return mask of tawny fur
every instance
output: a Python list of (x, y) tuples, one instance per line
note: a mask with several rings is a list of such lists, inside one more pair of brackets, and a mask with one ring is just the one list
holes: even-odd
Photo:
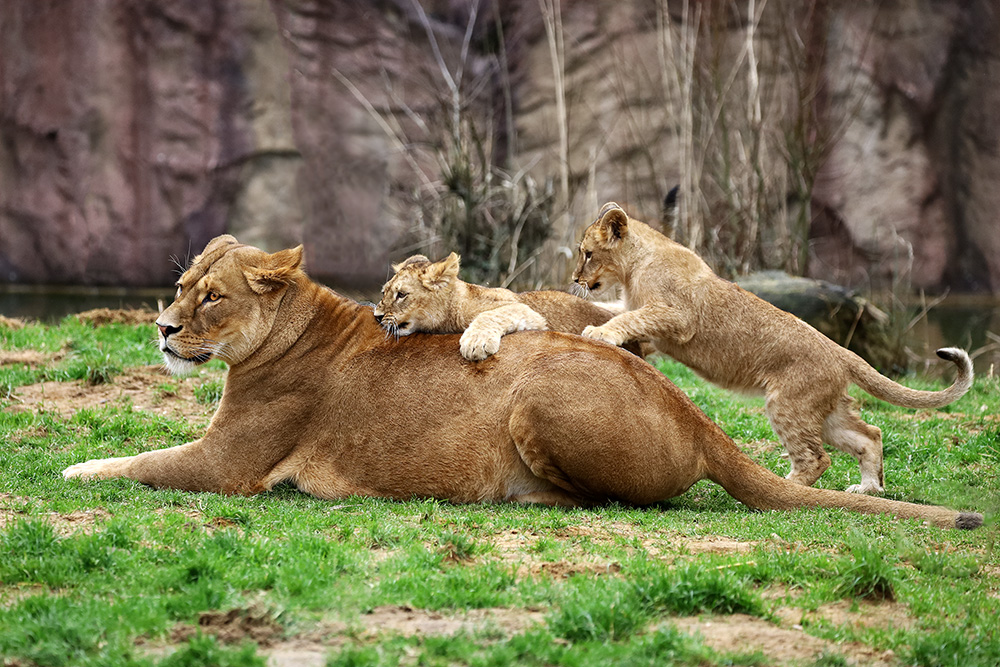
[[(482, 360), (498, 351), (503, 335), (522, 330), (549, 330), (580, 334), (586, 326), (603, 324), (624, 309), (611, 304), (598, 304), (565, 292), (546, 290), (518, 293), (502, 288), (487, 288), (459, 280), (460, 258), (452, 253), (443, 260), (432, 262), (422, 255), (416, 255), (392, 267), (395, 273), (383, 286), (381, 299), (374, 309), (374, 315), (390, 335), (402, 336), (417, 332), (434, 333), (460, 333), (459, 348), (462, 356), (469, 360)], [(640, 354), (639, 343), (629, 346), (630, 351)]]
[(952, 347), (939, 350), (938, 355), (957, 364), (956, 382), (942, 391), (917, 391), (902, 386), (881, 375), (859, 356), (840, 346), (803, 321), (714, 274), (699, 256), (638, 220), (630, 219), (621, 207), (610, 201), (584, 233), (573, 281), (589, 290), (616, 282), (623, 286), (627, 311), (601, 325), (584, 330), (584, 336), (618, 345), (635, 340), (649, 340), (658, 350), (687, 365), (704, 378), (728, 389), (764, 393), (767, 414), (791, 461), (789, 480), (811, 486), (831, 463), (823, 442), (852, 455), (860, 462), (861, 482), (846, 489), (851, 492), (880, 493), (884, 491), (881, 430), (862, 421), (846, 391), (851, 382), (878, 398), (899, 406), (918, 408), (942, 407), (960, 398), (973, 383), (972, 364), (966, 352)]
[(180, 278), (177, 299), (159, 316), (160, 342), (169, 368), (186, 371), (214, 355), (231, 365), (219, 407), (203, 437), (187, 444), (126, 457), (88, 461), (65, 469), (65, 478), (127, 477), (156, 487), (255, 495), (287, 479), (308, 494), (330, 499), (356, 494), (395, 498), (434, 497), (458, 502), (517, 501), (574, 506), (615, 500), (644, 506), (679, 494), (701, 479), (712, 479), (743, 503), (755, 508), (836, 507), (922, 519), (944, 527), (973, 528), (983, 522), (979, 514), (798, 486), (755, 464), (671, 382), (644, 361), (617, 348), (557, 332), (527, 332), (508, 338), (502, 352), (475, 364), (454, 353), (458, 336), (417, 334), (402, 338), (386, 337), (367, 308), (309, 280), (300, 267), (301, 248), (270, 255), (227, 236), (215, 239)]

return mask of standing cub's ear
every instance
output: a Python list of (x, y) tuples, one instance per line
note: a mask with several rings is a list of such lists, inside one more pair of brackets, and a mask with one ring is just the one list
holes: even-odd
[(423, 269), (420, 276), (422, 281), (425, 286), (431, 289), (437, 289), (446, 285), (451, 281), (457, 278), (460, 266), (460, 258), (456, 253), (452, 252), (444, 259), (434, 263), (430, 264)]
[(245, 268), (244, 274), (252, 290), (259, 295), (284, 287), (292, 282), (302, 263), (303, 251), (303, 246), (299, 244), (296, 248), (283, 250), (266, 256), (258, 265)]
[(628, 216), (624, 210), (615, 202), (608, 202), (603, 206), (599, 215), (598, 228), (602, 233), (603, 240), (610, 246), (625, 238), (628, 232)]

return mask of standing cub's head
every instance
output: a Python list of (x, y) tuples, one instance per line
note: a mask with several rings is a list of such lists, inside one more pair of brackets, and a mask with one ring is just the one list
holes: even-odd
[(381, 299), (374, 310), (375, 317), (389, 334), (403, 336), (419, 331), (432, 332), (443, 324), (450, 307), (450, 298), (454, 290), (461, 261), (456, 253), (452, 253), (444, 259), (434, 263), (422, 255), (415, 255), (392, 267), (396, 274), (383, 286)]
[(578, 249), (578, 261), (572, 277), (573, 282), (588, 290), (597, 290), (618, 278), (614, 272), (623, 241), (628, 237), (629, 216), (616, 202), (608, 202), (602, 208), (596, 220), (585, 231)]

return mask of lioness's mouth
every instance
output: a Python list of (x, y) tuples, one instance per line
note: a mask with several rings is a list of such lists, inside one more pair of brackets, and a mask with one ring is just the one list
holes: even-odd
[(163, 352), (183, 361), (191, 362), (197, 364), (202, 364), (207, 362), (212, 358), (212, 354), (206, 353), (199, 354), (191, 357), (185, 357), (177, 353), (168, 346), (162, 348)]

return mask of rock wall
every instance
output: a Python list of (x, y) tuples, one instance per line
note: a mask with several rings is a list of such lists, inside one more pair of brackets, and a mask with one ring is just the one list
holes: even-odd
[[(1000, 28), (992, 0), (856, 3), (843, 0), (749, 2), (733, 15), (712, 2), (564, 2), (557, 17), (550, 1), (349, 0), (35, 0), (10, 3), (0, 15), (0, 282), (161, 285), (172, 283), (177, 266), (221, 231), (272, 250), (304, 241), (310, 273), (341, 286), (369, 289), (384, 280), (387, 264), (423, 244), (429, 254), (441, 253), (431, 203), (456, 190), (456, 152), (487, 164), (472, 175), (548, 203), (554, 231), (522, 277), (553, 284), (563, 281), (574, 240), (602, 202), (614, 199), (645, 219), (658, 219), (663, 195), (678, 182), (694, 193), (683, 206), (686, 239), (709, 255), (726, 244), (743, 253), (720, 271), (782, 266), (851, 286), (1000, 291)], [(788, 137), (799, 137), (800, 160)]]

